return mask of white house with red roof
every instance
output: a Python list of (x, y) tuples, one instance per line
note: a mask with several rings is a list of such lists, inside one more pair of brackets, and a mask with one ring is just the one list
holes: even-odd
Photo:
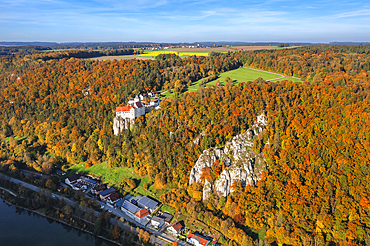
[(201, 236), (196, 234), (191, 234), (193, 233), (189, 232), (186, 240), (188, 243), (198, 246), (207, 246), (210, 242), (211, 241)]
[(167, 226), (167, 231), (172, 234), (176, 236), (181, 234), (181, 233), (184, 228), (184, 226), (179, 222), (178, 222), (171, 224), (168, 228)]
[(139, 211), (135, 213), (135, 220), (141, 224), (146, 225), (149, 221), (149, 213), (146, 209), (143, 209), (139, 210)]

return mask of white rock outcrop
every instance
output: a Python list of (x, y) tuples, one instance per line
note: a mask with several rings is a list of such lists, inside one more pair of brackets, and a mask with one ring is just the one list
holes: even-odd
[(196, 182), (202, 182), (201, 178), (204, 167), (211, 167), (216, 160), (218, 160), (226, 166), (217, 179), (212, 182), (204, 179), (203, 194), (203, 199), (207, 199), (212, 191), (224, 196), (228, 195), (233, 191), (232, 184), (236, 181), (241, 181), (242, 186), (249, 184), (254, 185), (257, 183), (264, 167), (265, 163), (262, 155), (256, 153), (252, 150), (254, 138), (263, 132), (267, 123), (266, 117), (264, 115), (260, 115), (253, 126), (245, 132), (234, 137), (221, 148), (213, 148), (205, 150), (199, 157), (191, 171), (189, 179), (189, 184)]
[(119, 116), (115, 116), (113, 120), (113, 129), (114, 135), (118, 135), (121, 132), (129, 127), (129, 125), (133, 125), (135, 121), (134, 119), (127, 118), (123, 118)]

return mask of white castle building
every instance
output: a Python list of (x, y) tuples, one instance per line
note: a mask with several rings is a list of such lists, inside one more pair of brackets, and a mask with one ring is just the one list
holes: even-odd
[(137, 96), (134, 100), (130, 100), (128, 104), (128, 106), (121, 107), (117, 107), (116, 110), (116, 117), (120, 117), (124, 119), (129, 118), (127, 119), (134, 120), (138, 117), (141, 116), (145, 115), (145, 107), (142, 103), (140, 98)]
[(115, 135), (117, 135), (123, 130), (128, 128), (129, 126), (134, 124), (136, 118), (142, 116), (143, 116), (147, 113), (148, 113), (154, 108), (158, 109), (160, 100), (158, 99), (151, 99), (150, 104), (146, 105), (142, 103), (141, 98), (145, 98), (141, 95), (139, 96), (141, 97), (137, 96), (134, 98), (129, 99), (128, 106), (118, 107), (116, 107), (116, 116), (113, 120), (113, 130)]

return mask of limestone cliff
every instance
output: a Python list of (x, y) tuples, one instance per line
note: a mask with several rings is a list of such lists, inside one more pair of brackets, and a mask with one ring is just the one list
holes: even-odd
[(211, 167), (213, 163), (217, 160), (221, 163), (223, 162), (226, 167), (221, 173), (218, 178), (211, 183), (207, 180), (205, 180), (203, 191), (203, 199), (207, 199), (212, 191), (224, 196), (229, 195), (232, 190), (231, 185), (232, 187), (233, 182), (240, 180), (243, 186), (250, 184), (254, 185), (258, 182), (265, 164), (263, 156), (253, 151), (253, 139), (263, 132), (266, 126), (267, 122), (264, 115), (259, 115), (254, 125), (245, 132), (234, 137), (221, 148), (213, 148), (205, 150), (199, 157), (191, 171), (189, 181), (190, 185), (194, 182), (203, 182), (200, 180), (204, 167)]
[(115, 116), (113, 120), (113, 130), (115, 135), (117, 135), (125, 129), (127, 129), (129, 126), (130, 125), (132, 126), (134, 123), (134, 119), (126, 118), (125, 119), (119, 116)]

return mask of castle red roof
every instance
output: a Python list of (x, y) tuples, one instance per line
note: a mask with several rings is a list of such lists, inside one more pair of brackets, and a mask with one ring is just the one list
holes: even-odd
[(145, 209), (143, 209), (139, 211), (135, 214), (138, 218), (141, 218), (147, 215), (149, 215), (149, 212)]
[(124, 106), (122, 107), (116, 107), (116, 112), (124, 112), (132, 110), (130, 109), (134, 107), (130, 106)]

